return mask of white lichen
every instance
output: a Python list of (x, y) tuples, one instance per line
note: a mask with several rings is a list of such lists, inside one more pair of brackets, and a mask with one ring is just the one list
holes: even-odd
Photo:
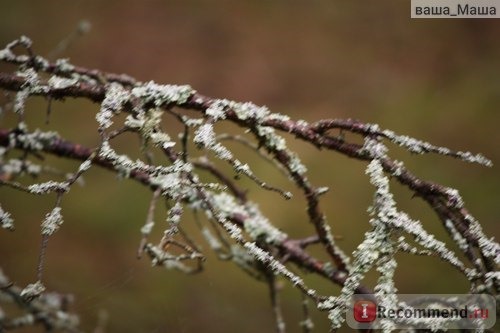
[(229, 162), (237, 174), (238, 173), (244, 174), (260, 186), (266, 189), (276, 191), (283, 195), (287, 199), (291, 198), (292, 194), (270, 186), (265, 182), (259, 179), (253, 172), (248, 165), (235, 158), (230, 150), (217, 141), (217, 138), (214, 131), (213, 124), (209, 123), (199, 126), (194, 135), (193, 142), (201, 149), (207, 149), (215, 153), (216, 157), (221, 160)]
[(28, 37), (24, 35), (23, 35), (18, 39), (18, 43), (26, 48), (31, 48), (32, 44), (32, 40)]
[(42, 227), (42, 235), (46, 235), (49, 236), (59, 229), (63, 222), (63, 218), (61, 214), (61, 208), (59, 207), (55, 207), (51, 212), (47, 214), (41, 225)]
[(289, 157), (290, 155), (289, 163), (288, 161), (288, 166), (290, 170), (292, 173), (296, 173), (300, 175), (304, 175), (307, 171), (307, 170), (306, 166), (302, 163), (297, 154), (293, 153), (290, 152)]
[(245, 103), (237, 103), (233, 105), (233, 109), (236, 115), (239, 119), (244, 120), (251, 119), (260, 124), (270, 113), (267, 107), (264, 106), (260, 107), (250, 102)]
[(287, 149), (286, 148), (286, 142), (284, 138), (276, 134), (274, 128), (273, 128), (269, 126), (258, 126), (256, 127), (258, 135), (264, 138), (265, 138), (266, 146), (267, 146), (278, 151)]
[(42, 282), (41, 281), (37, 281), (37, 282), (28, 285), (21, 291), (20, 296), (23, 299), (29, 301), (40, 296), (45, 290), (46, 289)]
[(494, 272), (489, 272), (485, 273), (485, 281), (486, 285), (488, 288), (492, 288), (500, 283), (500, 271), (496, 271)]
[(13, 231), (14, 229), (14, 221), (10, 213), (3, 210), (3, 209), (0, 204), (0, 227), (7, 230)]
[(213, 125), (208, 123), (206, 123), (200, 126), (199, 126), (195, 133), (193, 140), (194, 143), (201, 148), (209, 148), (213, 147), (216, 143), (216, 137), (215, 133), (213, 129)]
[(445, 225), (451, 235), (453, 239), (457, 245), (462, 251), (467, 252), (469, 248), (468, 242), (467, 241), (458, 231), (455, 227), (454, 222), (448, 219), (445, 221)]
[(315, 191), (316, 195), (322, 195), (328, 192), (329, 191), (329, 187), (317, 187)]
[(152, 81), (150, 81), (144, 84), (138, 85), (132, 89), (131, 94), (135, 97), (140, 98), (145, 103), (152, 103), (158, 107), (164, 104), (174, 103), (179, 104), (185, 103), (195, 92), (189, 85), (163, 85), (157, 84)]
[(161, 122), (163, 114), (163, 110), (158, 108), (148, 109), (147, 112), (138, 114), (138, 119), (141, 119), (143, 122), (140, 128), (141, 135), (145, 140), (149, 140), (152, 134), (157, 132), (159, 130), (159, 126)]
[(373, 214), (376, 214), (376, 219), (382, 223), (386, 224), (392, 228), (401, 230), (406, 232), (414, 237), (415, 241), (425, 248), (438, 254), (442, 259), (459, 268), (464, 270), (464, 265), (453, 252), (446, 248), (446, 245), (424, 230), (420, 222), (410, 219), (406, 213), (397, 211), (395, 202), (392, 194), (389, 189), (389, 179), (385, 176), (381, 162), (377, 159), (373, 159), (367, 167), (366, 172), (370, 177), (370, 181), (376, 188), (376, 194), (375, 194)]
[(20, 38), (8, 43), (4, 49), (0, 51), (0, 58), (1, 60), (12, 61), (16, 61), (20, 63), (22, 63), (26, 62), (30, 59), (28, 55), (18, 55), (16, 56), (12, 50), (15, 46), (20, 45), (26, 48), (30, 48), (32, 44), (32, 42), (29, 38), (25, 36), (21, 36)]
[(404, 170), (404, 163), (401, 161), (399, 161), (395, 160), (394, 163), (395, 168), (392, 170), (392, 174), (393, 176), (397, 177), (401, 176)]
[(242, 163), (238, 161), (238, 163), (236, 163), (235, 171), (238, 173), (244, 173), (246, 174), (250, 172), (250, 168), (248, 164), (242, 164)]
[(493, 239), (495, 238), (488, 239), (484, 233), (481, 226), (477, 220), (470, 214), (465, 216), (465, 220), (469, 223), (469, 227), (468, 231), (470, 235), (478, 240), (478, 244), (481, 250), (482, 255), (488, 258), (493, 259), (496, 264), (500, 264), (500, 244)]
[(237, 165), (242, 163), (238, 161), (240, 160), (235, 160), (233, 155), (231, 151), (221, 144), (217, 143), (212, 146), (211, 145), (211, 149), (220, 160), (223, 160), (228, 161), (232, 163), (234, 168), (236, 169)]
[(386, 146), (384, 144), (377, 140), (372, 139), (368, 137), (366, 137), (364, 141), (364, 144), (362, 148), (362, 151), (367, 153), (370, 156), (372, 156), (379, 159), (385, 158), (387, 155), (388, 150)]
[(144, 236), (148, 236), (151, 232), (155, 224), (155, 222), (151, 220), (149, 221), (148, 221), (142, 226), (140, 230), (142, 235)]
[(271, 113), (270, 115), (266, 117), (267, 122), (268, 121), (271, 120), (275, 120), (281, 122), (285, 122), (290, 121), (291, 118), (289, 116), (278, 113)]
[(151, 140), (154, 145), (160, 147), (164, 149), (167, 149), (172, 147), (175, 146), (176, 142), (172, 141), (170, 137), (167, 133), (161, 132), (151, 133), (150, 138)]
[(285, 233), (274, 227), (266, 217), (262, 215), (260, 211), (256, 205), (248, 203), (245, 207), (248, 214), (248, 218), (244, 222), (244, 226), (245, 230), (253, 240), (261, 239), (262, 238), (269, 244), (279, 244), (283, 242), (287, 237)]
[(466, 152), (458, 151), (456, 154), (464, 161), (471, 163), (475, 163), (489, 167), (493, 167), (493, 162), (481, 154), (473, 154), (470, 152)]
[[(153, 166), (149, 165), (138, 159), (136, 161), (132, 161), (127, 155), (117, 154), (115, 150), (111, 147), (108, 141), (104, 141), (101, 145), (98, 156), (112, 164), (113, 164), (114, 168), (118, 171), (120, 176), (125, 178), (129, 177), (132, 171), (137, 171), (144, 172), (152, 174), (152, 177), (161, 177), (162, 175), (178, 171), (179, 164), (175, 164), (171, 166), (166, 167), (162, 166)], [(183, 163), (187, 169), (191, 168), (189, 163)]]
[[(61, 138), (57, 132), (49, 131), (45, 132), (38, 129), (31, 133), (16, 134), (12, 133), (10, 136), (10, 140), (9, 147), (19, 147), (31, 151), (39, 151), (45, 148), (51, 146), (55, 142)], [(20, 127), (21, 132), (25, 132), (25, 130)]]
[(449, 202), (451, 207), (458, 209), (460, 209), (464, 206), (464, 202), (461, 196), (460, 195), (458, 190), (452, 188), (448, 188), (445, 192), (449, 197)]
[(74, 66), (73, 65), (69, 63), (69, 59), (65, 58), (60, 58), (62, 59), (57, 59), (55, 63), (56, 67), (56, 72), (65, 73), (70, 73), (74, 70)]
[(287, 238), (287, 235), (276, 228), (270, 223), (268, 219), (264, 217), (258, 208), (257, 205), (249, 203), (245, 205), (238, 204), (233, 196), (223, 192), (221, 193), (211, 195), (213, 205), (224, 219), (230, 218), (232, 216), (238, 216), (243, 217), (244, 228), (252, 240), (262, 239), (271, 244), (279, 244)]
[(27, 98), (31, 95), (28, 89), (24, 89), (19, 91), (18, 91), (15, 96), (13, 106), (13, 111), (18, 114), (22, 115), (24, 112), (24, 110)]
[(337, 245), (335, 241), (332, 233), (331, 228), (326, 219), (326, 217), (323, 217), (323, 218), (320, 223), (321, 223), (321, 227), (325, 233), (325, 237), (328, 243), (328, 245), (333, 251), (337, 257), (338, 258), (342, 261), (345, 266), (346, 270), (350, 270), (350, 259)]
[(13, 109), (15, 113), (19, 114), (23, 114), (27, 98), (32, 94), (45, 93), (48, 91), (48, 88), (40, 83), (40, 79), (38, 73), (32, 68), (26, 68), (15, 73), (20, 77), (24, 78), (24, 82), (14, 98)]
[(29, 185), (27, 189), (30, 193), (40, 195), (46, 194), (54, 192), (62, 192), (60, 193), (68, 192), (70, 188), (67, 182), (61, 182), (49, 181), (42, 183)]
[(10, 49), (6, 48), (1, 50), (0, 51), (0, 60), (5, 61), (11, 61), (15, 59), (15, 55)]
[(27, 160), (14, 159), (10, 159), (5, 162), (0, 162), (0, 174), (12, 176), (19, 175), (23, 174), (25, 172), (32, 176), (38, 176), (41, 171), (41, 166), (34, 164)]
[(82, 162), (79, 167), (77, 172), (80, 173), (82, 173), (90, 169), (92, 165), (92, 164), (91, 160), (87, 160), (83, 162)]
[(151, 176), (150, 183), (154, 186), (160, 187), (163, 196), (170, 198), (174, 200), (179, 200), (185, 198), (189, 198), (194, 196), (196, 192), (196, 188), (194, 188), (190, 180), (186, 179), (182, 174), (182, 171), (174, 171), (169, 173)]
[(169, 209), (167, 216), (167, 222), (170, 226), (175, 227), (180, 223), (181, 218), (183, 211), (183, 207), (181, 203), (180, 202), (176, 202), (173, 207)]
[(472, 163), (477, 163), (486, 166), (490, 167), (494, 164), (488, 159), (480, 154), (473, 154), (469, 152), (463, 152), (461, 151), (455, 152), (449, 149), (450, 148), (436, 146), (424, 141), (413, 138), (408, 136), (395, 134), (392, 130), (385, 130), (380, 133), (394, 143), (402, 147), (415, 154), (434, 153), (456, 157), (464, 161)]
[(143, 126), (145, 121), (144, 116), (142, 113), (142, 117), (130, 115), (127, 116), (126, 119), (124, 123), (128, 128), (135, 129), (139, 129)]
[(235, 240), (239, 242), (243, 241), (243, 236), (239, 227), (232, 223), (226, 218), (222, 215), (222, 216), (217, 214), (215, 218), (217, 222), (221, 224), (222, 226), (233, 240)]
[(107, 86), (105, 97), (101, 105), (100, 111), (96, 115), (96, 119), (99, 125), (99, 129), (106, 129), (110, 127), (113, 123), (111, 119), (116, 114), (120, 112), (124, 105), (130, 97), (130, 93), (121, 86), (123, 85), (113, 82)]
[[(189, 127), (196, 127), (201, 126), (204, 122), (205, 120), (202, 118), (185, 118), (184, 120), (184, 124)], [(179, 133), (179, 135), (183, 135), (183, 133)]]
[(56, 76), (52, 76), (49, 80), (48, 82), (48, 86), (52, 89), (64, 89), (75, 85), (79, 82), (78, 81), (77, 79), (70, 79), (63, 77)]
[(312, 289), (306, 287), (303, 280), (298, 276), (293, 273), (284, 265), (277, 260), (271, 255), (267, 252), (257, 246), (255, 242), (245, 242), (243, 246), (248, 252), (251, 255), (256, 259), (266, 265), (276, 274), (282, 275), (286, 278), (291, 282), (293, 286), (299, 287), (307, 292), (309, 296), (313, 297), (316, 296), (316, 291)]
[(209, 116), (215, 121), (222, 119), (225, 119), (226, 115), (225, 114), (226, 109), (231, 107), (234, 103), (234, 102), (224, 99), (223, 100), (217, 99), (219, 100), (214, 100), (210, 105), (205, 111), (206, 115)]
[(306, 121), (302, 119), (300, 119), (296, 121), (296, 125), (299, 127), (300, 127), (304, 128), (309, 126), (310, 125), (309, 122)]

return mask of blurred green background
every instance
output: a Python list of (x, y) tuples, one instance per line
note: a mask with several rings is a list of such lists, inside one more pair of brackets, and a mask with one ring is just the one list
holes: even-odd
[[(272, 111), (311, 121), (326, 118), (355, 118), (454, 149), (480, 152), (500, 164), (499, 146), (500, 94), (500, 20), (488, 19), (411, 20), (408, 1), (280, 1), (266, 2), (244, 1), (15, 1), (0, 2), (0, 42), (1, 46), (23, 34), (33, 39), (36, 54), (46, 55), (85, 18), (93, 28), (61, 55), (82, 66), (131, 75), (142, 81), (153, 80), (160, 83), (189, 84), (204, 95), (267, 105)], [(232, 264), (219, 261), (209, 254), (205, 272), (194, 277), (150, 267), (149, 261), (134, 259), (151, 193), (132, 181), (117, 182), (113, 174), (95, 168), (85, 177), (86, 187), (75, 186), (63, 201), (64, 226), (49, 242), (44, 281), (49, 289), (73, 294), (76, 300), (72, 309), (80, 314), (84, 330), (93, 331), (100, 310), (109, 313), (108, 332), (274, 332), (274, 327), (267, 286), (251, 279)], [(322, 204), (335, 234), (343, 237), (338, 244), (351, 253), (369, 228), (367, 210), (373, 192), (364, 173), (365, 164), (331, 152), (322, 152), (292, 139), (288, 145), (299, 152), (308, 169), (312, 184), (331, 187)], [(438, 156), (412, 156), (396, 148), (390, 151), (420, 177), (458, 188), (472, 214), (480, 220), (487, 235), (499, 237), (498, 214), (500, 179), (497, 167), (485, 168)], [(40, 242), (39, 223), (54, 204), (54, 197), (33, 197), (0, 187), (1, 206), (15, 216), (17, 229), (13, 234), (0, 229), (0, 266), (16, 284), (33, 283)], [(32, 97), (27, 106), (27, 122), (30, 128), (55, 129), (70, 139), (92, 147), (98, 139), (94, 117), (98, 107), (86, 101), (54, 102), (50, 125), (44, 124), (46, 101)], [(457, 272), (435, 259), (401, 256), (396, 280), (401, 293), (467, 293), (467, 284)], [(260, 191), (248, 182), (242, 182), (250, 187), (250, 195), (277, 226), (294, 236), (313, 234), (300, 195), (286, 202), (274, 193)], [(411, 199), (411, 193), (392, 182), (400, 206), (445, 241), (449, 241), (436, 217), (420, 199)], [(263, 179), (292, 191), (292, 185), (266, 164), (240, 146), (232, 145)], [(299, 332), (300, 298), (297, 291), (287, 286), (283, 291), (285, 318), (291, 332)], [(307, 277), (307, 282), (325, 294), (337, 294), (339, 289), (316, 277)], [(326, 314), (314, 312), (318, 332), (327, 332)], [(138, 151), (137, 140), (120, 142), (120, 152)], [(61, 168), (71, 172), (79, 164), (48, 158)], [(157, 211), (158, 236), (163, 228), (164, 210)], [(0, 117), (0, 127), (13, 124), (12, 115)], [(185, 215), (185, 224), (192, 224), (192, 215)]]

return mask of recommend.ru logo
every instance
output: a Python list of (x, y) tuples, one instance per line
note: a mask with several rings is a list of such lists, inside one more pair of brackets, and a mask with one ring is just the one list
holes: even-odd
[(395, 329), (487, 329), (493, 327), (496, 321), (496, 302), (493, 296), (484, 294), (466, 295), (399, 294), (401, 295), (385, 295), (377, 297), (373, 295), (354, 295), (352, 305), (346, 313), (347, 324), (351, 327), (357, 329), (377, 329), (390, 323)]

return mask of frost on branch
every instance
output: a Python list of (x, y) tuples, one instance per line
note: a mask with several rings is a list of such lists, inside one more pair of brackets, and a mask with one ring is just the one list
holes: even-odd
[[(75, 66), (64, 58), (53, 63), (33, 53), (29, 39), (22, 37), (0, 50), (0, 61), (17, 66), (13, 73), (0, 73), (0, 90), (15, 92), (13, 111), (19, 120), (16, 127), (0, 129), (0, 185), (35, 195), (46, 195), (55, 199), (55, 206), (42, 221), (42, 246), (37, 270), (38, 282), (16, 293), (40, 303), (46, 295), (42, 282), (43, 260), (49, 237), (62, 226), (61, 200), (84, 173), (95, 166), (107, 169), (124, 180), (136, 181), (152, 191), (149, 207), (132, 207), (145, 210), (145, 221), (136, 221), (140, 239), (138, 257), (145, 253), (154, 265), (191, 274), (201, 272), (205, 264), (205, 250), (213, 250), (218, 258), (231, 262), (253, 277), (268, 284), (277, 330), (281, 333), (286, 329), (279, 305), (279, 279), (288, 281), (288, 285), (301, 291), (304, 316), (300, 322), (305, 331), (313, 326), (307, 303), (328, 313), (332, 328), (343, 326), (345, 312), (355, 293), (368, 293), (381, 300), (386, 307), (397, 305), (397, 254), (432, 256), (457, 270), (468, 284), (470, 293), (487, 293), (498, 297), (500, 286), (498, 271), (500, 246), (494, 239), (485, 235), (479, 222), (469, 213), (458, 190), (418, 178), (402, 162), (391, 159), (389, 145), (396, 144), (415, 154), (434, 153), (488, 166), (493, 164), (482, 155), (448, 149), (352, 119), (326, 119), (311, 123), (272, 112), (265, 106), (203, 96), (189, 86), (140, 82), (130, 77)], [(366, 163), (367, 184), (375, 189), (368, 222), (355, 227), (366, 231), (363, 240), (352, 254), (345, 254), (335, 236), (336, 217), (327, 217), (323, 211), (328, 189), (324, 184), (312, 184), (308, 177), (308, 168), (298, 154), (290, 149), (284, 134), (289, 134), (317, 149), (345, 155)], [(69, 141), (56, 133), (38, 129), (30, 132), (23, 117), (27, 100), (32, 96), (88, 99), (99, 104), (96, 129), (88, 128), (89, 133), (96, 133), (97, 145), (90, 147)], [(294, 238), (289, 230), (296, 226), (285, 224), (282, 231), (259, 208), (259, 190), (277, 192), (275, 207), (279, 210), (295, 189), (294, 204), (304, 204), (305, 217), (294, 219), (293, 223), (308, 225), (310, 235)], [(425, 201), (440, 220), (450, 239), (439, 239), (425, 229), (425, 221), (416, 221), (399, 208), (390, 187), (391, 181), (404, 185), (417, 197)], [(229, 140), (252, 149), (257, 157), (270, 161), (290, 182), (281, 188), (271, 185), (274, 180), (257, 171), (255, 159), (244, 159), (240, 151), (224, 144)], [(79, 161), (79, 166), (64, 173), (66, 179), (32, 180), (49, 168), (43, 158), (49, 154)], [(114, 140), (126, 132), (136, 136), (140, 144), (139, 158), (130, 158), (131, 152), (117, 149)], [(324, 295), (308, 284), (307, 274), (313, 274), (341, 287), (340, 293), (328, 292)], [(363, 144), (335, 137), (329, 132), (335, 128), (363, 138)], [(13, 216), (0, 207), (0, 227), (13, 231)], [(237, 136), (219, 132), (219, 124), (234, 123), (242, 132)], [(158, 203), (168, 207), (162, 223), (155, 223), (155, 210)], [(370, 272), (378, 273), (377, 283), (371, 286), (361, 283)], [(381, 322), (385, 332), (394, 331), (396, 322), (388, 319)], [(33, 307), (21, 307), (33, 324)], [(238, 180), (242, 174), (253, 182), (246, 188)], [(175, 122), (183, 129), (179, 132), (165, 129)], [(17, 48), (25, 48), (29, 55), (16, 55)], [(154, 229), (161, 226), (163, 233), (156, 239)], [(334, 190), (328, 198), (335, 200), (340, 194)], [(0, 287), (0, 302), (7, 291)], [(198, 233), (192, 231), (191, 224), (199, 229)], [(59, 318), (68, 315), (57, 311)], [(47, 311), (36, 307), (36, 313)], [(200, 244), (194, 240), (204, 238)]]

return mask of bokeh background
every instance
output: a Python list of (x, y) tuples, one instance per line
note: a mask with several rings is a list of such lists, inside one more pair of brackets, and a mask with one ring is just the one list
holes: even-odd
[[(451, 148), (481, 152), (499, 164), (500, 48), (500, 20), (491, 19), (410, 20), (409, 1), (272, 1), (34, 1), (20, 0), (0, 2), (0, 42), (1, 46), (23, 34), (33, 39), (35, 53), (46, 55), (84, 19), (89, 21), (93, 29), (60, 55), (81, 66), (132, 75), (140, 80), (191, 85), (205, 95), (267, 105), (272, 111), (311, 121), (326, 118), (355, 118)], [(46, 260), (45, 283), (50, 289), (74, 294), (73, 310), (80, 314), (84, 330), (93, 331), (100, 310), (109, 313), (107, 332), (274, 332), (267, 287), (251, 278), (232, 265), (209, 255), (205, 272), (194, 277), (150, 267), (148, 259), (134, 259), (150, 198), (149, 191), (130, 181), (117, 182), (114, 175), (96, 168), (85, 177), (86, 187), (74, 187), (63, 202), (64, 226), (50, 241)], [(313, 184), (332, 187), (322, 204), (335, 234), (343, 237), (338, 244), (351, 253), (369, 228), (367, 209), (373, 193), (364, 172), (365, 164), (331, 152), (320, 152), (302, 143), (289, 142), (308, 166)], [(391, 153), (421, 177), (459, 188), (471, 213), (481, 221), (487, 235), (499, 237), (498, 222), (500, 183), (498, 167), (486, 168), (438, 156), (413, 156), (393, 147)], [(15, 216), (17, 229), (13, 234), (0, 229), (0, 266), (15, 283), (25, 285), (34, 281), (40, 241), (39, 223), (52, 206), (54, 197), (33, 197), (0, 187), (0, 203)], [(70, 139), (91, 146), (97, 142), (94, 116), (98, 107), (85, 101), (54, 102), (50, 125), (44, 124), (46, 101), (32, 97), (27, 106), (27, 122), (30, 128), (56, 129)], [(402, 293), (466, 293), (468, 285), (454, 270), (435, 259), (401, 256), (396, 280)], [(294, 236), (310, 235), (313, 231), (305, 219), (304, 202), (299, 196), (286, 203), (274, 193), (266, 193), (244, 182), (250, 189), (250, 195), (277, 226)], [(447, 241), (438, 220), (420, 199), (411, 199), (411, 192), (393, 183), (400, 207), (422, 221), (427, 229)], [(299, 332), (300, 298), (297, 291), (285, 286), (283, 294), (285, 316), (290, 332)], [(235, 145), (260, 176), (290, 190), (293, 186), (254, 155)], [(337, 294), (339, 289), (318, 278), (308, 277), (307, 282), (326, 294)], [(313, 311), (318, 332), (327, 332), (326, 314)], [(48, 158), (59, 167), (71, 172), (78, 164)], [(138, 148), (137, 140), (119, 143), (123, 152)], [(0, 117), (0, 126), (11, 126), (14, 118), (9, 113)], [(161, 227), (165, 212), (159, 209), (156, 220)], [(186, 215), (186, 223), (192, 223), (192, 216)]]

